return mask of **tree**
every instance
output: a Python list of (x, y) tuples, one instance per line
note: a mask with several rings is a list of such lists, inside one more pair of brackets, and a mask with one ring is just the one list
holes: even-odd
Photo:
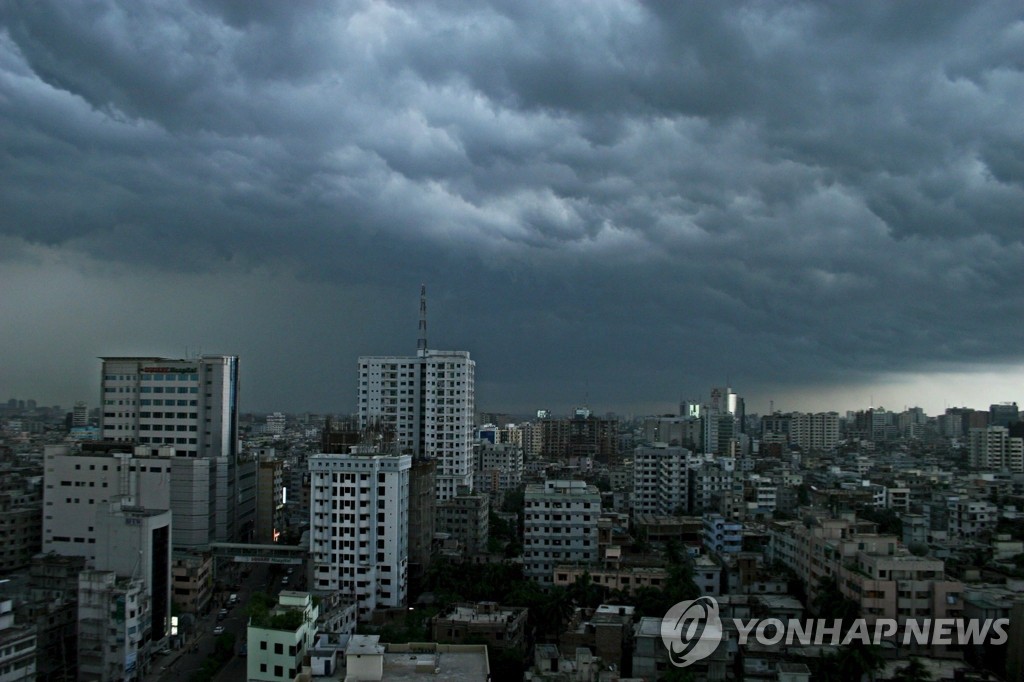
[(892, 679), (893, 682), (930, 682), (933, 678), (927, 668), (926, 668), (917, 657), (911, 659), (907, 665), (897, 669)]
[(605, 591), (602, 587), (594, 583), (589, 572), (586, 571), (572, 584), (568, 588), (568, 594), (571, 601), (578, 606), (586, 608), (596, 608), (604, 601)]
[(827, 576), (819, 579), (817, 587), (811, 606), (818, 617), (828, 620), (842, 620), (844, 628), (849, 628), (854, 620), (861, 616), (859, 603), (843, 595), (834, 577)]
[(693, 672), (677, 667), (672, 667), (658, 678), (663, 682), (696, 682), (696, 678)]

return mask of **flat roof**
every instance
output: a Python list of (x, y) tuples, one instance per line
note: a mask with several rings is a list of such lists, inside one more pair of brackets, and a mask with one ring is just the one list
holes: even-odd
[[(465, 651), (434, 653), (416, 653), (412, 652), (388, 653), (384, 654), (383, 671), (383, 680), (387, 681), (436, 679), (457, 682), (484, 682), (489, 679), (487, 653), (485, 646), (476, 651)], [(432, 665), (429, 672), (424, 672), (423, 667)]]

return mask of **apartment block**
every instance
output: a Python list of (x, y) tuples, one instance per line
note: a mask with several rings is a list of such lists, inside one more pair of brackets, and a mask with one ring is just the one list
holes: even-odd
[(468, 642), (477, 643), (481, 640), (485, 640), (488, 647), (496, 650), (514, 649), (523, 645), (525, 638), (527, 611), (526, 607), (505, 607), (493, 602), (481, 602), (476, 604), (457, 604), (431, 619), (432, 639), (437, 642), (460, 644)]
[(437, 504), (436, 511), (437, 519), (435, 531), (448, 534), (459, 543), (467, 556), (485, 553), (487, 549), (489, 533), (489, 497), (484, 494), (474, 494), (464, 487), (459, 489), (455, 497)]
[(482, 440), (477, 457), (477, 463), (474, 481), (477, 491), (484, 493), (502, 493), (515, 489), (521, 484), (525, 470), (524, 461), (524, 454), (522, 446), (510, 443), (500, 443), (494, 444)]
[(16, 623), (12, 600), (1, 600), (0, 605), (0, 680), (14, 682), (30, 682), (36, 679), (36, 656), (37, 640), (35, 627)]
[(558, 564), (589, 564), (598, 560), (598, 524), (601, 508), (600, 494), (597, 488), (583, 481), (569, 480), (548, 480), (541, 484), (527, 484), (525, 495), (524, 574), (543, 585), (551, 585), (554, 566)]
[(255, 533), (257, 543), (264, 544), (276, 542), (283, 521), (284, 493), (283, 464), (281, 460), (270, 458), (261, 458), (258, 463), (256, 500), (257, 504)]
[(132, 682), (142, 679), (150, 654), (151, 610), (148, 592), (142, 580), (118, 576), (112, 571), (86, 570), (79, 575), (78, 603), (78, 659), (79, 679), (92, 680), (121, 680)]
[(172, 576), (172, 600), (181, 613), (204, 614), (209, 612), (213, 594), (213, 562), (212, 555), (198, 552), (177, 552), (172, 554), (171, 572)]
[(742, 523), (731, 521), (719, 514), (706, 514), (703, 521), (704, 531), (704, 548), (708, 551), (720, 554), (736, 554), (742, 550), (742, 535), (743, 527)]
[(1010, 437), (1008, 427), (992, 425), (985, 428), (971, 428), (968, 437), (968, 460), (971, 467), (975, 469), (1001, 471), (1007, 471), (1013, 473), (1024, 473), (1024, 439), (1017, 437)]
[(303, 662), (307, 652), (313, 647), (319, 608), (314, 603), (311, 595), (303, 592), (283, 591), (278, 596), (278, 604), (263, 618), (250, 617), (247, 632), (247, 655), (246, 664), (247, 680), (254, 682), (284, 682), (294, 680), (302, 672)]
[(311, 558), (313, 566), (313, 587), (318, 591), (339, 591), (359, 604), (359, 620), (369, 620), (375, 608), (404, 606), (408, 588), (409, 530), (409, 482), (412, 457), (408, 455), (386, 455), (356, 447), (351, 454), (323, 454), (310, 456), (308, 463), (311, 476)]
[(689, 508), (688, 485), (688, 464), (691, 452), (681, 447), (658, 443), (636, 448), (633, 453), (633, 515), (671, 515), (685, 512)]
[(807, 587), (809, 596), (814, 594), (821, 578), (838, 578), (841, 566), (853, 562), (859, 552), (890, 556), (896, 556), (899, 540), (895, 535), (878, 535), (876, 524), (860, 520), (851, 514), (834, 518), (821, 510), (801, 509), (802, 521), (775, 521), (769, 527), (768, 559), (779, 561), (791, 568)]
[(930, 618), (956, 618), (962, 616), (963, 606), (962, 594), (964, 587), (961, 582), (947, 579), (944, 572), (944, 562), (938, 559), (914, 556), (907, 553), (885, 554), (861, 551), (854, 556), (852, 561), (841, 566), (838, 577), (839, 586), (844, 595), (860, 604), (862, 615), (872, 628), (876, 619), (895, 619), (902, 627), (907, 620)]
[(424, 348), (414, 357), (382, 356), (363, 356), (359, 358), (359, 392), (358, 397), (360, 428), (366, 428), (378, 424), (384, 429), (394, 433), (399, 452), (437, 460), (437, 469), (435, 479), (437, 502), (454, 497), (458, 486), (473, 487), (473, 463), (475, 387), (475, 363), (468, 352), (429, 350)]
[(23, 478), (17, 486), (0, 492), (0, 575), (29, 565), (33, 556), (39, 552), (41, 548), (43, 505), (41, 484)]

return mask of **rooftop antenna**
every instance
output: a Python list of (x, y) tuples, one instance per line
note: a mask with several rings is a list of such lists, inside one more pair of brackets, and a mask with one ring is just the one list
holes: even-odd
[(419, 315), (419, 334), (417, 346), (418, 353), (421, 357), (426, 355), (427, 345), (426, 292), (425, 284), (421, 284), (420, 306)]

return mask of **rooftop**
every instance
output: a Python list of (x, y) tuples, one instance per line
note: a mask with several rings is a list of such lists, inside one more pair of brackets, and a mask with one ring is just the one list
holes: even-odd
[[(384, 657), (384, 681), (437, 679), (455, 682), (484, 682), (490, 678), (486, 645), (464, 645), (460, 647), (441, 645), (436, 645), (438, 650), (433, 652), (416, 652), (413, 648), (417, 645), (388, 645), (388, 651)], [(434, 663), (429, 670), (424, 670), (426, 662)]]

